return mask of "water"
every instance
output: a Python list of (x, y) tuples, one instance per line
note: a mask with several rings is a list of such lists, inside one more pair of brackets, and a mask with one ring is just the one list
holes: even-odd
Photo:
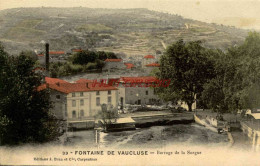
[(176, 124), (168, 126), (156, 126), (129, 131), (114, 132), (106, 133), (101, 132), (97, 140), (96, 137), (96, 132), (92, 130), (86, 131), (80, 131), (72, 133), (69, 139), (67, 146), (80, 147), (90, 147), (111, 148), (161, 148), (180, 144), (183, 145), (193, 145), (216, 146), (224, 146), (228, 145), (228, 138), (226, 134), (219, 134), (208, 129), (202, 126), (201, 126), (194, 123), (190, 124)]

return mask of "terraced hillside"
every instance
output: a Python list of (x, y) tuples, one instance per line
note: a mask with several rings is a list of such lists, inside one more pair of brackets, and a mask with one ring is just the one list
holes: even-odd
[(79, 8), (49, 8), (43, 7), (41, 8), (23, 8), (11, 9), (0, 11), (0, 39), (4, 44), (8, 52), (15, 54), (22, 50), (29, 49), (38, 50), (43, 48), (43, 41), (49, 41), (51, 50), (69, 50), (73, 47), (78, 47), (122, 53), (130, 55), (159, 54), (163, 52), (166, 46), (179, 39), (190, 40), (203, 40), (206, 47), (224, 49), (228, 47), (242, 42), (248, 33), (244, 30), (214, 24), (210, 24), (183, 18), (180, 16), (157, 12), (144, 9), (96, 9), (77, 7)]

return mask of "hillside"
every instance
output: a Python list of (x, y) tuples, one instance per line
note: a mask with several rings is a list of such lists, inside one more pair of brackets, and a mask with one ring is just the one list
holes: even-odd
[(73, 47), (78, 47), (122, 53), (130, 55), (159, 54), (164, 51), (164, 47), (179, 39), (190, 40), (203, 40), (206, 47), (224, 49), (235, 44), (242, 42), (247, 34), (247, 31), (235, 28), (213, 24), (209, 24), (201, 22), (183, 18), (181, 16), (147, 10), (148, 9), (96, 9), (79, 7), (77, 8), (49, 8), (44, 7), (40, 8), (20, 8), (4, 10), (0, 11), (0, 41), (3, 42), (8, 52), (15, 54), (26, 49), (31, 49), (36, 50), (43, 49), (43, 41), (49, 41), (51, 50), (69, 50)]

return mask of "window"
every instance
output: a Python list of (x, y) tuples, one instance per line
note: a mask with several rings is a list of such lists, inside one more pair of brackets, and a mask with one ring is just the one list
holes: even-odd
[(84, 93), (82, 92), (80, 92), (80, 96), (84, 96)]
[(100, 95), (100, 91), (98, 91), (97, 90), (96, 95)]
[(98, 96), (96, 99), (96, 105), (99, 106), (100, 104), (100, 98)]
[(108, 103), (111, 103), (112, 100), (110, 95), (108, 98)]
[(146, 92), (146, 95), (148, 95), (148, 89)]
[(83, 117), (84, 117), (84, 110), (80, 110), (80, 116)]
[(82, 98), (80, 101), (80, 105), (83, 106), (84, 104), (84, 100)]
[(76, 118), (76, 111), (72, 111), (72, 118)]
[(108, 93), (108, 95), (111, 95), (111, 90), (109, 90)]
[(56, 95), (56, 99), (60, 99), (60, 95)]
[(75, 93), (72, 93), (72, 97), (75, 97)]
[(74, 100), (72, 100), (72, 107), (76, 107), (76, 101)]

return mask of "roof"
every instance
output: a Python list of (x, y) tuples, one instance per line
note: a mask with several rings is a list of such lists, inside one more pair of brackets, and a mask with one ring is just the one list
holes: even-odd
[(120, 79), (121, 78), (112, 78), (108, 79), (108, 85), (113, 86), (113, 84), (117, 83)]
[(70, 83), (68, 82), (57, 78), (45, 77), (45, 82), (49, 84), (63, 83)]
[(42, 90), (48, 88), (64, 93), (80, 92), (95, 91), (102, 91), (113, 90), (117, 90), (117, 88), (108, 85), (104, 86), (96, 86), (91, 82), (83, 82), (83, 81), (79, 83), (70, 83), (60, 79), (55, 78), (45, 77), (45, 79), (46, 83), (38, 87), (38, 90)]
[(259, 120), (260, 118), (260, 113), (251, 113), (252, 116), (257, 120)]
[(80, 79), (75, 82), (77, 83), (82, 83), (93, 82), (93, 80), (84, 79)]
[(122, 77), (120, 78), (120, 82), (127, 83), (139, 82), (140, 83), (152, 83), (158, 80), (156, 77), (150, 76), (145, 76), (143, 77)]
[(63, 51), (50, 51), (49, 54), (54, 55), (58, 55), (65, 54), (65, 52)]
[(128, 118), (118, 118), (116, 121), (116, 123), (135, 123), (135, 121), (130, 117), (126, 117)]
[[(119, 118), (115, 120), (116, 119), (111, 119), (111, 122), (115, 124), (120, 124), (131, 123), (135, 123), (135, 122), (131, 117), (128, 117), (124, 118)], [(100, 122), (103, 123), (103, 121)]]
[(150, 63), (152, 64), (148, 64), (144, 66), (151, 67), (159, 67), (161, 65), (157, 63)]
[(36, 56), (40, 56), (41, 57), (45, 55), (43, 54), (39, 54)]
[(123, 63), (125, 64), (127, 69), (130, 69), (134, 67), (134, 64), (130, 63)]
[(155, 57), (152, 55), (147, 55), (143, 57), (146, 58), (150, 58), (154, 59)]
[(105, 62), (121, 62), (123, 60), (121, 59), (106, 59)]

